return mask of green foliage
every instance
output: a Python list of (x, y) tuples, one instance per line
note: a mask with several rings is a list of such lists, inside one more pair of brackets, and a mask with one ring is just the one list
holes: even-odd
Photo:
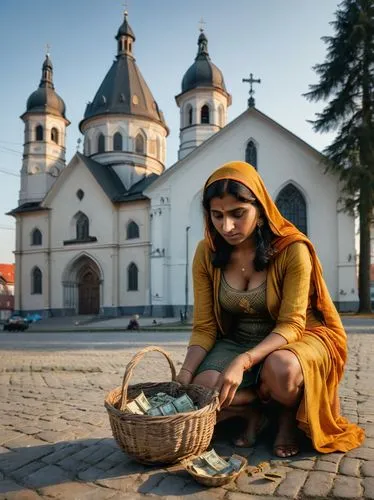
[(327, 54), (325, 63), (315, 65), (313, 68), (319, 77), (319, 82), (310, 86), (310, 91), (304, 95), (311, 101), (329, 100), (323, 111), (317, 114), (313, 124), (314, 130), (321, 132), (337, 131), (335, 139), (324, 151), (326, 158), (326, 170), (336, 172), (343, 184), (343, 196), (346, 209), (351, 212), (357, 207), (360, 199), (359, 194), (363, 183), (368, 183), (372, 186), (370, 203), (372, 209), (374, 205), (374, 129), (373, 118), (374, 96), (374, 0), (344, 0), (338, 7), (335, 20), (331, 23), (334, 29), (334, 35), (321, 38), (327, 44)]

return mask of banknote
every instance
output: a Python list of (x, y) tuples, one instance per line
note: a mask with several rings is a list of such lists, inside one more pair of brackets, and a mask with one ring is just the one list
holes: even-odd
[(138, 405), (135, 400), (128, 403), (126, 404), (125, 409), (126, 412), (130, 413), (143, 415), (144, 413), (140, 407)]
[(230, 464), (225, 460), (218, 455), (214, 449), (210, 449), (212, 450), (206, 452), (201, 455), (200, 454), (200, 458), (204, 460), (209, 466), (218, 472), (220, 472), (230, 467)]
[(176, 414), (177, 412), (177, 411), (174, 405), (170, 402), (158, 407), (158, 408), (164, 416), (169, 415)]
[(145, 395), (144, 392), (141, 392), (134, 400), (143, 412), (144, 413), (146, 413), (151, 407), (151, 405)]
[(190, 397), (187, 394), (183, 394), (183, 395), (175, 399), (172, 403), (175, 407), (178, 413), (180, 413), (194, 411), (194, 404)]
[(154, 416), (162, 416), (163, 414), (160, 409), (160, 407), (152, 407), (147, 411), (147, 415)]

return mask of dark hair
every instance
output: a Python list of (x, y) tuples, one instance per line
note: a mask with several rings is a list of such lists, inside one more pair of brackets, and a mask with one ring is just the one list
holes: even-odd
[[(212, 259), (213, 266), (219, 268), (225, 268), (229, 261), (233, 250), (233, 246), (226, 242), (222, 236), (215, 229), (211, 219), (210, 210), (210, 203), (213, 198), (222, 198), (227, 194), (234, 196), (238, 201), (246, 203), (251, 203), (259, 207), (260, 213), (264, 213), (262, 207), (248, 188), (242, 183), (229, 179), (225, 179), (216, 181), (206, 188), (203, 195), (203, 205), (209, 230), (212, 236), (215, 249)], [(264, 222), (261, 227), (257, 226), (255, 232), (255, 236), (256, 252), (254, 262), (254, 267), (256, 271), (261, 271), (266, 268), (274, 252), (271, 243), (274, 235), (271, 230), (266, 217), (264, 217)]]

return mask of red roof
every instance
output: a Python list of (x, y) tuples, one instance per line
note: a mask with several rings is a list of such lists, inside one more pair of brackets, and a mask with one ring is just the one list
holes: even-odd
[(0, 264), (0, 275), (4, 278), (8, 285), (9, 284), (14, 284), (15, 280), (14, 275), (15, 277), (15, 264)]
[(373, 281), (374, 283), (374, 264), (371, 264), (370, 269), (370, 281)]

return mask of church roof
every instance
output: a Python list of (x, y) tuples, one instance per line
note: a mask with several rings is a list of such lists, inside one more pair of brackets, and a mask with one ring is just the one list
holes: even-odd
[(93, 175), (108, 197), (113, 202), (120, 202), (133, 201), (148, 198), (142, 193), (159, 175), (153, 174), (147, 176), (131, 186), (129, 190), (126, 189), (121, 180), (114, 170), (112, 166), (108, 165), (104, 165), (96, 161), (77, 152), (77, 155), (83, 162)]
[(40, 201), (36, 202), (28, 202), (24, 203), (7, 213), (6, 215), (15, 215), (30, 212), (42, 211), (47, 209), (46, 207), (42, 207)]
[(78, 152), (76, 153), (79, 158), (86, 166), (90, 171), (95, 178), (98, 183), (102, 188), (108, 197), (113, 201), (119, 196), (120, 196), (125, 189), (122, 182), (115, 172), (112, 167), (107, 165), (103, 165), (82, 154)]
[(163, 173), (154, 183), (154, 187), (158, 187), (170, 177), (176, 171), (183, 167), (184, 163), (200, 153), (208, 147), (211, 147), (216, 141), (220, 141), (225, 134), (229, 132), (232, 127), (246, 116), (253, 114), (257, 115), (286, 134), (302, 146), (307, 148), (313, 155), (317, 155), (322, 161), (325, 158), (323, 154), (292, 132), (284, 127), (268, 116), (254, 107), (248, 108), (231, 122), (214, 134), (193, 150), (182, 159), (178, 161), (168, 168)]
[(223, 75), (220, 69), (212, 63), (208, 51), (208, 41), (204, 32), (201, 32), (198, 39), (198, 52), (194, 62), (187, 71), (184, 76), (182, 82), (182, 94), (190, 90), (200, 87), (212, 87), (227, 93)]
[(118, 44), (118, 50), (116, 58), (99, 88), (92, 102), (87, 105), (84, 117), (80, 124), (80, 129), (82, 132), (82, 126), (85, 121), (96, 116), (112, 114), (123, 114), (136, 116), (150, 119), (159, 122), (167, 128), (164, 117), (157, 104), (139, 69), (136, 64), (132, 51), (132, 46), (135, 40), (135, 36), (127, 20), (127, 12), (125, 16), (123, 23), (120, 27), (116, 36)]
[(53, 66), (49, 56), (47, 53), (42, 68), (42, 77), (38, 89), (29, 96), (26, 106), (26, 113), (46, 113), (61, 116), (66, 119), (65, 113), (66, 109), (64, 101), (54, 90), (53, 77)]

